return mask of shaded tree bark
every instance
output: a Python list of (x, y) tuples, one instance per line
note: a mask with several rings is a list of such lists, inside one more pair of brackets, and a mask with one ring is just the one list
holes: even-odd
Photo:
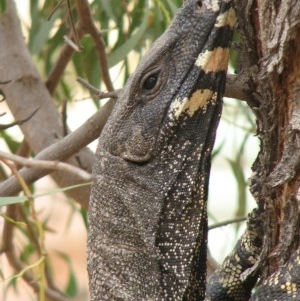
[(260, 140), (260, 151), (252, 167), (253, 171), (250, 188), (253, 195), (258, 205), (264, 211), (263, 250), (257, 266), (261, 266), (262, 281), (266, 279), (289, 259), (299, 246), (299, 180), (300, 144), (299, 140), (300, 120), (300, 43), (300, 2), (296, 0), (287, 1), (283, 0), (247, 0), (243, 1), (236, 1), (236, 8), (242, 41), (241, 46), (241, 58), (239, 76), (246, 85), (243, 89), (252, 95), (252, 99), (248, 103), (257, 118), (257, 133)]

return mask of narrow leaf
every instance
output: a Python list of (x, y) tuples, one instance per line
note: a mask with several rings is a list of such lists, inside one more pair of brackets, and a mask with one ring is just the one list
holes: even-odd
[(27, 197), (23, 196), (14, 196), (10, 197), (0, 197), (0, 207), (3, 206), (14, 204), (20, 203), (24, 203), (27, 199)]
[(131, 37), (118, 48), (110, 54), (108, 58), (109, 66), (112, 67), (121, 61), (126, 57), (127, 57), (128, 53), (136, 47), (144, 35), (148, 25), (147, 22), (149, 13), (148, 9), (144, 16), (143, 22), (141, 24), (139, 28), (135, 33), (131, 35)]
[(59, 14), (59, 12), (57, 13), (55, 13), (49, 21), (44, 20), (40, 26), (38, 30), (32, 39), (30, 45), (30, 50), (32, 54), (36, 54), (40, 52), (49, 38), (49, 34)]
[(77, 287), (77, 283), (76, 279), (75, 274), (72, 268), (70, 266), (69, 277), (67, 285), (65, 292), (68, 296), (73, 297), (77, 294), (78, 289)]
[(6, 8), (6, 0), (0, 0), (0, 12), (5, 12)]
[(78, 188), (86, 186), (91, 186), (92, 184), (92, 182), (88, 182), (88, 183), (79, 184), (66, 187), (55, 189), (53, 189), (44, 193), (38, 194), (37, 194), (33, 196), (35, 199), (39, 197), (50, 195), (67, 191)]

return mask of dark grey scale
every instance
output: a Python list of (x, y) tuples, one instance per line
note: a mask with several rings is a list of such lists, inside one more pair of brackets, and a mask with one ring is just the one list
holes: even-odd
[[(94, 172), (95, 180), (92, 190), (89, 208), (88, 265), (91, 301), (183, 301), (204, 300), (205, 290), (207, 224), (206, 209), (207, 192), (211, 158), (210, 157), (222, 108), (222, 96), (225, 83), (225, 73), (219, 73), (209, 85), (212, 77), (195, 65), (195, 59), (205, 50), (214, 48), (223, 31), (215, 29), (218, 16), (230, 8), (231, 0), (186, 0), (183, 6), (178, 12), (166, 33), (156, 41), (121, 91), (113, 112), (101, 134), (97, 151)], [(207, 86), (215, 91), (214, 100), (208, 99), (205, 109), (201, 107), (194, 109), (191, 116), (185, 112), (175, 115), (169, 110), (173, 104), (189, 98), (201, 86)], [(227, 48), (232, 39), (228, 35)], [(226, 47), (225, 40), (222, 45)]]
[(210, 72), (205, 74), (205, 76), (201, 77), (201, 78), (197, 84), (196, 89), (209, 89), (220, 93), (220, 91), (224, 91), (225, 87), (225, 81), (226, 75), (224, 71), (219, 71), (221, 72)]

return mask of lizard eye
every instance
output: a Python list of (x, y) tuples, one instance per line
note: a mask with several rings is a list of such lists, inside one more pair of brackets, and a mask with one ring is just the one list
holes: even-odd
[(161, 92), (168, 81), (169, 77), (168, 76), (169, 72), (172, 68), (172, 62), (170, 61), (169, 65), (167, 65), (163, 68), (162, 69), (160, 65), (153, 68), (153, 67), (146, 72), (143, 77), (139, 79), (138, 93), (139, 93), (141, 97), (145, 100), (150, 100), (156, 97)]
[(160, 68), (156, 68), (149, 71), (141, 80), (140, 85), (141, 93), (146, 97), (155, 97), (161, 90), (164, 86), (167, 80), (167, 78), (165, 75), (165, 71), (161, 70)]
[(148, 91), (154, 89), (158, 81), (158, 76), (159, 74), (157, 73), (156, 73), (149, 75), (143, 82), (143, 89)]

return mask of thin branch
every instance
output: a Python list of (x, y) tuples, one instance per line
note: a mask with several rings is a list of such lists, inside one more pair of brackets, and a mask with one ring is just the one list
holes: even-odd
[(105, 44), (100, 33), (96, 27), (93, 21), (90, 9), (90, 6), (87, 0), (76, 0), (76, 3), (79, 20), (79, 23), (84, 32), (90, 34), (96, 46), (98, 54), (101, 72), (103, 81), (108, 91), (113, 91), (114, 89), (110, 76), (107, 57), (105, 49)]
[[(12, 268), (15, 270), (16, 274), (20, 274), (25, 268), (19, 257), (16, 253), (12, 237), (13, 237), (14, 228), (15, 228), (13, 224), (5, 220), (4, 225), (4, 229), (2, 239), (2, 249), (5, 253), (8, 261)], [(69, 299), (62, 295), (62, 293), (56, 290), (48, 288), (45, 288), (46, 297), (46, 301), (69, 301)], [(31, 271), (27, 271), (22, 273), (22, 277), (29, 286), (35, 291), (40, 291), (40, 286), (37, 281), (32, 274)], [(6, 214), (11, 218), (15, 219), (15, 213), (19, 205), (10, 205), (7, 209)]]
[(47, 21), (50, 21), (52, 17), (57, 10), (62, 4), (65, 0), (60, 0), (50, 13), (47, 18)]
[(68, 9), (68, 16), (71, 26), (74, 37), (74, 40), (80, 52), (81, 49), (82, 51), (82, 46), (80, 42), (81, 39), (78, 34), (76, 30), (75, 24), (72, 12), (71, 3), (70, 5), (70, 0), (66, 0)]
[(73, 40), (68, 37), (69, 36), (64, 35), (64, 40), (66, 44), (67, 44), (77, 52), (79, 52), (83, 49), (77, 45), (77, 44), (73, 42)]
[(69, 131), (68, 132), (67, 120), (68, 116), (67, 115), (67, 109), (68, 103), (67, 99), (64, 99), (62, 102), (62, 107), (61, 111), (62, 119), (63, 131), (63, 135), (64, 137), (67, 136), (67, 135)]
[(0, 124), (0, 130), (4, 130), (16, 125), (21, 125), (23, 124), (32, 118), (38, 110), (40, 108), (38, 108), (32, 112), (28, 117), (22, 120), (16, 121), (9, 124)]
[(12, 161), (20, 165), (28, 167), (32, 167), (44, 169), (57, 170), (63, 171), (68, 173), (72, 173), (76, 175), (85, 181), (89, 181), (92, 180), (92, 175), (83, 170), (79, 168), (63, 162), (53, 161), (41, 160), (29, 158), (25, 158), (20, 156), (0, 151), (0, 158), (3, 159), (7, 160)]
[[(16, 253), (16, 252), (12, 237), (14, 237), (14, 231), (15, 227), (13, 223), (9, 222), (8, 219), (5, 219), (2, 240), (2, 249), (5, 253), (8, 261), (11, 267), (15, 270), (16, 274), (21, 275), (27, 284), (36, 292), (40, 292), (41, 288), (38, 280), (34, 276), (30, 270), (26, 270), (26, 268), (21, 261)], [(58, 291), (49, 288), (45, 288), (46, 301), (69, 301), (69, 299), (64, 296)], [(17, 220), (18, 217), (19, 205), (11, 205), (7, 207), (6, 215), (12, 220)], [(20, 174), (16, 175), (19, 172), (11, 165), (11, 169), (15, 174), (15, 176), (20, 177)]]
[(235, 223), (242, 222), (247, 220), (247, 217), (239, 217), (237, 218), (236, 218), (228, 220), (218, 223), (215, 224), (208, 227), (209, 230), (215, 229), (221, 227), (226, 226), (230, 224)]
[[(89, 4), (87, 0), (80, 0), (76, 2), (78, 15), (79, 17), (79, 23), (75, 26), (70, 34), (67, 39), (69, 41), (77, 40), (80, 41), (85, 34), (90, 34), (95, 43), (99, 59), (100, 67), (103, 81), (108, 91), (113, 91), (114, 89), (110, 76), (109, 71), (107, 56), (105, 50), (105, 44), (103, 40), (92, 19), (90, 8)], [(67, 43), (62, 50), (54, 66), (51, 71), (49, 76), (46, 82), (46, 85), (50, 93), (53, 94), (66, 67), (70, 60), (71, 60), (75, 50), (79, 50), (76, 47), (74, 48)]]
[(117, 98), (119, 93), (122, 90), (120, 89), (108, 92), (105, 92), (101, 91), (80, 77), (79, 77), (75, 80), (77, 80), (79, 84), (81, 84), (84, 88), (88, 89), (90, 93), (99, 99), (110, 98)]
[(251, 102), (252, 98), (251, 95), (246, 93), (249, 89), (246, 83), (247, 82), (242, 82), (239, 75), (236, 75), (231, 74), (227, 75), (227, 76), (225, 92), (224, 96), (227, 97), (233, 98), (249, 102)]
[[(21, 206), (19, 206), (19, 213), (20, 217), (24, 222), (27, 226), (28, 234), (30, 237), (30, 241), (34, 243), (35, 249), (39, 252), (39, 256), (43, 255), (42, 254), (39, 243), (37, 235), (34, 227), (32, 223), (28, 218), (27, 214), (25, 212), (24, 208)], [(53, 281), (53, 277), (48, 257), (46, 257), (45, 260), (45, 274), (49, 288), (55, 291), (59, 291), (59, 290), (55, 285)]]
[[(42, 160), (52, 160), (63, 161), (70, 157), (98, 137), (109, 116), (114, 105), (114, 101), (110, 100), (96, 113), (81, 126), (76, 130), (58, 142), (48, 147), (39, 153), (35, 158)], [(50, 173), (49, 169), (23, 168), (19, 172), (28, 185), (34, 182), (40, 178)], [(12, 177), (0, 183), (0, 196), (6, 196), (15, 195), (22, 189), (15, 177)], [(82, 205), (87, 209), (87, 203)]]
[[(54, 66), (50, 72), (50, 73), (46, 82), (46, 85), (51, 95), (53, 95), (60, 80), (62, 75), (66, 68), (74, 53), (75, 53), (75, 49), (70, 46), (71, 45), (65, 44), (61, 52), (60, 53), (58, 58), (54, 65)], [(77, 24), (76, 28), (75, 29), (77, 33), (78, 38), (82, 40), (84, 33), (80, 25)], [(71, 33), (68, 38), (72, 41), (74, 39), (74, 35), (75, 34)]]
[[(46, 284), (45, 271), (44, 273), (45, 267), (46, 252), (45, 245), (45, 238), (43, 226), (39, 219), (38, 219), (33, 197), (31, 191), (26, 183), (20, 175), (16, 167), (17, 166), (10, 166), (12, 171), (17, 178), (21, 186), (24, 193), (28, 200), (31, 216), (35, 226), (36, 226), (37, 232), (36, 237), (38, 241), (38, 248), (39, 258), (38, 262), (31, 265), (38, 267), (38, 280), (39, 288), (38, 292), (39, 300), (45, 300), (45, 290)], [(19, 274), (21, 277), (28, 270), (30, 269), (30, 266), (26, 266)]]

